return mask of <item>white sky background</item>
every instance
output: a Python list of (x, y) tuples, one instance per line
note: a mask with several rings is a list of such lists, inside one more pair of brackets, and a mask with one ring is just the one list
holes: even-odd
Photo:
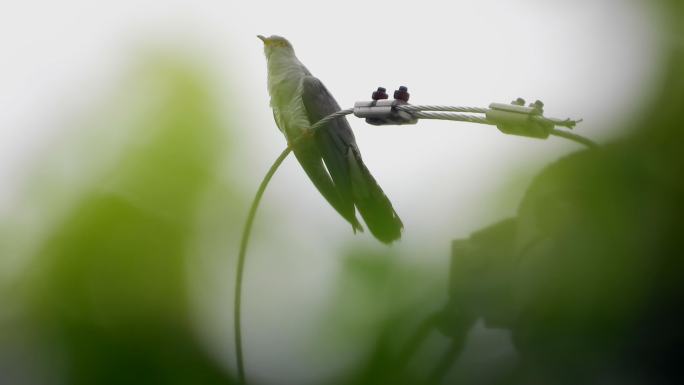
[[(585, 118), (576, 132), (604, 142), (620, 134), (615, 128), (628, 121), (649, 95), (659, 63), (657, 27), (653, 13), (638, 1), (546, 1), (538, 0), (458, 2), (345, 1), (336, 3), (320, 1), (160, 1), (121, 0), (111, 3), (84, 1), (14, 1), (0, 6), (0, 217), (11, 211), (21, 199), (19, 193), (27, 175), (63, 127), (89, 107), (93, 98), (113, 88), (117, 78), (134, 60), (133, 54), (144, 44), (180, 45), (207, 56), (233, 89), (226, 91), (226, 100), (239, 100), (242, 145), (238, 150), (246, 186), (255, 186), (285, 143), (272, 120), (266, 89), (265, 60), (257, 34), (285, 36), (292, 42), (301, 61), (326, 84), (343, 108), (370, 97), (371, 90), (382, 84), (391, 93), (398, 85), (408, 85), (412, 103), (485, 106), (492, 102), (507, 102), (521, 96), (532, 102), (537, 98), (545, 101), (547, 116)], [(416, 126), (376, 127), (349, 118), (366, 163), (392, 201), (405, 224), (404, 240), (394, 248), (408, 257), (427, 250), (445, 264), (450, 239), (467, 236), (470, 232), (513, 213), (526, 184), (514, 183), (518, 177), (527, 180), (546, 164), (579, 148), (576, 144), (553, 138), (543, 141), (503, 135), (491, 127), (449, 122), (422, 122)], [(380, 247), (367, 235), (353, 237), (348, 227), (317, 193), (292, 158), (276, 175), (261, 210), (279, 218), (282, 232), (257, 221), (255, 232), (279, 233), (291, 255), (275, 264), (266, 250), (254, 249), (248, 272), (245, 320), (249, 358), (271, 368), (260, 375), (266, 380), (289, 378), (296, 383), (315, 382), (314, 373), (290, 351), (305, 332), (306, 307), (314, 310), (327, 280), (337, 263), (320, 252), (331, 239), (341, 244), (352, 241)], [(263, 319), (273, 304), (306, 293), (296, 314), (283, 314), (278, 328)], [(212, 314), (226, 338), (216, 342), (230, 350), (230, 311)], [(219, 284), (224, 290), (206, 308), (225, 307), (233, 281)], [(218, 281), (232, 275), (229, 260), (215, 270)], [(284, 334), (290, 337), (278, 347), (265, 348), (268, 341)], [(254, 289), (265, 282), (274, 287), (273, 293), (255, 293)], [(287, 196), (292, 206), (283, 208), (282, 197)]]

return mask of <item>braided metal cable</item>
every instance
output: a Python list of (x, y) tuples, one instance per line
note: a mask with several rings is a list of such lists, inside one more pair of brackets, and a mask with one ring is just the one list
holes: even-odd
[(348, 109), (340, 110), (325, 117), (321, 119), (315, 123), (310, 127), (310, 130), (313, 134), (317, 129), (333, 120), (354, 113), (353, 107)]
[(488, 108), (472, 107), (443, 106), (437, 105), (398, 105), (394, 108), (401, 110), (409, 112), (430, 111), (452, 112), (473, 113), (485, 113), (489, 110)]
[(492, 125), (495, 125), (495, 123), (483, 117), (476, 116), (470, 115), (453, 113), (441, 112), (422, 112), (418, 111), (412, 113), (413, 116), (420, 119), (427, 119), (446, 120), (467, 122)]
[[(409, 112), (416, 118), (421, 119), (442, 120), (457, 121), (491, 125), (496, 125), (496, 123), (484, 117), (453, 112), (478, 113), (485, 113), (489, 110), (488, 108), (466, 107), (443, 106), (431, 105), (400, 105), (394, 107), (398, 109)], [(352, 114), (355, 108), (348, 108), (331, 114), (314, 123), (307, 132), (294, 140), (289, 147), (296, 146), (305, 136), (312, 135), (318, 129), (331, 121)], [(561, 137), (584, 145), (590, 148), (598, 147), (598, 144), (587, 138), (579, 135), (562, 130), (552, 129), (550, 135)], [(561, 126), (570, 127), (574, 126), (573, 121), (567, 121), (547, 120)]]

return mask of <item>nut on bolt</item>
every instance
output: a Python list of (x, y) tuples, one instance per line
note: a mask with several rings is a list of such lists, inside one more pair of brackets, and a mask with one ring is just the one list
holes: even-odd
[(386, 89), (383, 87), (378, 87), (377, 90), (372, 93), (372, 100), (376, 100), (388, 99), (388, 94), (386, 93)]
[(537, 99), (534, 103), (530, 103), (529, 107), (533, 108), (539, 113), (543, 113), (543, 110), (544, 104), (542, 101), (538, 100)]
[(523, 106), (525, 105), (525, 101), (524, 99), (520, 97), (510, 103), (513, 105)]
[(401, 100), (405, 102), (408, 102), (410, 95), (406, 86), (400, 86), (399, 89), (394, 91), (394, 96), (393, 94), (394, 99), (399, 100)]

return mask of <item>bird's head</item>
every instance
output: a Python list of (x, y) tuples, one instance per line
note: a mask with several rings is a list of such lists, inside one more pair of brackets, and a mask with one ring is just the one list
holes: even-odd
[(294, 51), (293, 47), (289, 41), (283, 37), (275, 35), (271, 35), (270, 37), (265, 37), (261, 35), (256, 36), (263, 42), (264, 46), (264, 51), (267, 58), (269, 58), (275, 54), (279, 55), (283, 54), (288, 55), (294, 55)]

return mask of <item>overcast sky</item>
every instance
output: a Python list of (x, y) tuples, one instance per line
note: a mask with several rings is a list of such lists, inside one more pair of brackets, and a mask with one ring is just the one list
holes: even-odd
[[(319, 1), (226, 2), (146, 1), (89, 2), (85, 1), (9, 1), (0, 11), (0, 160), (0, 207), (6, 207), (12, 187), (42, 143), (98, 91), (105, 90), (130, 61), (131, 54), (139, 45), (149, 43), (186, 45), (210, 56), (225, 69), (242, 100), (243, 117), (267, 155), (284, 144), (272, 123), (265, 86), (265, 61), (256, 34), (279, 34), (291, 39), (301, 60), (324, 81), (344, 108), (368, 97), (373, 88), (381, 84), (392, 90), (401, 84), (409, 87), (413, 102), (482, 106), (494, 101), (507, 102), (518, 96), (543, 99), (548, 113), (560, 117), (583, 117), (586, 121), (577, 130), (600, 140), (613, 135), (604, 131), (629, 118), (631, 109), (638, 107), (653, 76), (657, 47), (653, 18), (642, 2), (613, 0), (552, 2), (534, 1), (420, 2), (350, 1), (336, 4)], [(398, 206), (412, 213), (413, 196), (425, 193), (419, 189), (426, 184), (452, 198), (467, 193), (478, 196), (482, 186), (506, 166), (542, 155), (548, 159), (576, 147), (554, 139), (546, 142), (502, 136), (490, 128), (458, 123), (425, 122), (415, 127), (370, 127), (357, 120), (353, 125), (366, 161)], [(451, 174), (469, 183), (450, 188), (440, 181)], [(254, 165), (259, 171), (271, 160), (266, 155), (263, 165)]]

